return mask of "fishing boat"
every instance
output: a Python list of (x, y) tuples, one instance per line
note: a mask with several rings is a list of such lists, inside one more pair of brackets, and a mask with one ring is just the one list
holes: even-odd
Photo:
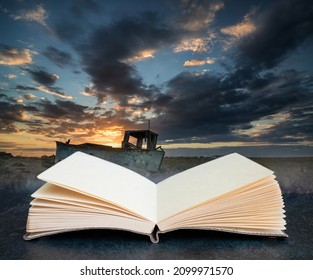
[(159, 170), (165, 154), (164, 150), (159, 145), (157, 148), (157, 142), (158, 134), (149, 130), (127, 130), (124, 134), (124, 138), (120, 147), (114, 147), (106, 145), (102, 145), (89, 143), (77, 144), (70, 144), (70, 140), (63, 142), (56, 141), (56, 154), (55, 161), (58, 162), (72, 154), (79, 151), (107, 160), (138, 172), (142, 171), (155, 172)]

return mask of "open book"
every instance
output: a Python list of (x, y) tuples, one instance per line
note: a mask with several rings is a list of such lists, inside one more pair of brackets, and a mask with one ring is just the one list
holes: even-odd
[(285, 236), (284, 204), (280, 188), (272, 171), (236, 153), (216, 159), (179, 173), (156, 184), (144, 177), (126, 168), (96, 157), (79, 152), (70, 156), (41, 173), (38, 178), (47, 182), (32, 195), (33, 199), (29, 211), (25, 239), (28, 240), (39, 237), (63, 232), (86, 229), (103, 228), (120, 229), (149, 235), (152, 242), (159, 242), (159, 233), (182, 229), (203, 229), (257, 235), (272, 236)]

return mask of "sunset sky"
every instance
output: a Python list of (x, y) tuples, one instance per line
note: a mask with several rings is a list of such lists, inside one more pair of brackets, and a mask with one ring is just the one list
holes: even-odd
[(151, 129), (159, 134), (159, 143), (166, 151), (177, 147), (176, 154), (193, 154), (189, 151), (220, 153), (227, 151), (245, 151), (250, 155), (313, 155), (313, 4), (312, 0), (252, 1), (164, 0), (108, 0), (104, 1), (88, 0), (43, 0), (39, 1), (21, 0), (0, 0), (0, 151), (10, 152), (16, 155), (33, 155), (54, 154), (55, 142), (71, 139), (71, 143), (82, 143), (87, 142), (119, 146), (125, 129), (146, 129), (150, 118)]

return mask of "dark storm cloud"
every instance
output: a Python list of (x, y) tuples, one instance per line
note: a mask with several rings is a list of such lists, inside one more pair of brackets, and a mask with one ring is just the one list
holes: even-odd
[(31, 74), (33, 81), (37, 82), (37, 83), (41, 84), (40, 86), (32, 87), (17, 85), (16, 88), (18, 90), (39, 90), (45, 93), (56, 96), (63, 99), (72, 99), (73, 97), (65, 93), (63, 89), (59, 87), (54, 86), (54, 85), (59, 78), (59, 76), (58, 75), (49, 73), (39, 68), (34, 70), (27, 68), (22, 68), (21, 66), (21, 69)]
[(24, 91), (31, 90), (39, 90), (37, 88), (28, 86), (18, 85), (14, 88), (17, 90), (26, 90)]
[(55, 83), (59, 78), (56, 74), (52, 74), (40, 69), (34, 70), (32, 70), (28, 68), (20, 68), (23, 70), (27, 71), (31, 75), (33, 80), (38, 83), (40, 84), (48, 87), (54, 85)]
[[(35, 100), (29, 105), (22, 103), (17, 103), (15, 99), (1, 93), (0, 100), (0, 133), (16, 133), (22, 131), (53, 137), (62, 137), (73, 132), (78, 128), (82, 131), (86, 130), (86, 120), (89, 124), (91, 133), (100, 120), (97, 116), (90, 111), (88, 106), (83, 106), (71, 101), (57, 100), (53, 102), (47, 99)], [(19, 128), (18, 124), (22, 123), (26, 125), (23, 129)], [(28, 96), (24, 95), (24, 99), (29, 100)]]
[[(87, 93), (97, 97), (99, 103), (103, 101), (109, 96), (118, 101), (120, 105), (127, 105), (127, 100), (131, 97), (135, 96), (143, 98), (147, 103), (152, 102), (161, 102), (171, 97), (165, 97), (159, 94), (160, 90), (157, 86), (144, 84), (143, 80), (132, 63), (132, 58), (140, 56), (140, 51), (149, 50), (159, 50), (163, 47), (172, 47), (192, 31), (193, 33), (205, 30), (208, 24), (213, 21), (215, 12), (220, 9), (222, 5), (222, 1), (198, 1), (192, 5), (173, 2), (165, 2), (161, 5), (157, 2), (151, 3), (137, 1), (137, 9), (140, 2), (146, 9), (142, 8), (138, 15), (124, 17), (122, 13), (115, 17), (113, 21), (108, 22), (105, 16), (103, 21), (105, 25), (96, 27), (94, 24), (92, 29), (85, 28), (78, 22), (73, 22), (69, 19), (64, 20), (56, 25), (56, 31), (60, 38), (67, 42), (77, 50), (81, 57), (82, 65), (83, 69), (89, 74), (94, 87)], [(165, 10), (163, 14), (154, 11), (153, 6), (157, 5), (159, 9)], [(84, 23), (89, 26), (88, 20)], [(78, 8), (81, 14), (82, 9)], [(89, 6), (93, 9), (93, 5)]]
[(68, 119), (78, 122), (88, 119), (88, 118), (92, 116), (84, 111), (89, 107), (87, 106), (80, 105), (71, 101), (57, 100), (54, 102), (48, 101), (50, 100), (45, 99), (37, 103), (37, 107), (38, 107), (40, 111), (37, 115), (44, 118), (57, 120), (61, 120)]
[[(82, 41), (87, 40), (90, 34), (96, 28), (98, 28), (98, 24), (104, 24), (107, 22), (108, 14), (106, 14), (107, 8), (111, 5), (110, 1), (104, 1), (80, 0), (70, 1), (68, 10), (65, 11), (67, 15), (57, 22), (54, 23), (54, 33), (58, 38), (72, 46)], [(99, 22), (97, 24), (94, 22)]]
[(2, 121), (11, 122), (19, 121), (23, 121), (22, 116), (23, 111), (24, 113), (24, 106), (19, 104), (12, 104), (9, 102), (3, 101), (5, 102), (0, 102), (0, 118)]
[(158, 15), (154, 13), (147, 13), (137, 18), (126, 18), (107, 26), (100, 27), (93, 33), (87, 43), (80, 45), (78, 50), (82, 57), (82, 61), (85, 71), (89, 74), (94, 85), (98, 92), (98, 99), (102, 100), (104, 92), (124, 102), (127, 96), (135, 96), (150, 97), (152, 93), (143, 83), (134, 66), (126, 62), (127, 59), (137, 56), (139, 52), (144, 50), (161, 48), (163, 44), (167, 44), (172, 41), (173, 34), (162, 22)]
[(87, 137), (85, 138), (91, 137), (96, 134), (100, 130), (104, 130), (107, 126), (115, 125), (126, 125), (130, 128), (132, 124), (130, 121), (120, 119), (127, 116), (122, 111), (118, 115), (118, 119), (115, 119), (115, 114), (111, 111), (100, 112), (103, 110), (100, 107), (96, 108), (92, 108), (87, 106), (83, 106), (71, 101), (57, 100), (53, 102), (46, 99), (34, 103), (39, 110), (33, 115), (38, 118), (38, 122), (28, 124), (27, 131), (31, 133), (44, 135), (50, 137), (58, 139), (66, 137)]
[[(177, 139), (181, 138), (186, 142), (186, 138), (211, 136), (210, 140), (217, 135), (226, 135), (230, 134), (231, 124), (238, 123), (238, 121), (233, 121), (234, 115), (232, 111), (237, 106), (241, 106), (241, 102), (250, 97), (248, 93), (243, 94), (239, 92), (236, 97), (223, 89), (223, 86), (218, 76), (206, 74), (196, 76), (191, 73), (186, 72), (179, 75), (168, 83), (168, 94), (173, 97), (167, 100), (168, 104), (164, 104), (158, 109), (162, 114), (157, 125), (162, 139)], [(204, 141), (208, 141), (207, 137)]]
[[(18, 132), (18, 128), (16, 127), (14, 123), (9, 121), (0, 119), (0, 133), (9, 134)], [(1, 107), (1, 103), (0, 105)]]
[[(171, 96), (157, 108), (162, 114), (156, 125), (163, 139), (176, 139), (183, 138), (185, 142), (188, 135), (204, 138), (200, 139), (195, 138), (197, 142), (235, 140), (250, 141), (256, 138), (235, 134), (239, 130), (246, 130), (252, 128), (252, 122), (281, 112), (285, 113), (294, 112), (292, 108), (300, 108), (313, 105), (312, 95), (313, 85), (313, 79), (305, 74), (291, 70), (278, 74), (270, 73), (257, 75), (248, 80), (246, 78), (244, 88), (235, 88), (239, 81), (231, 75), (227, 77), (209, 74), (193, 74), (188, 72), (180, 74), (169, 82), (167, 96)], [(290, 127), (280, 124), (265, 133), (262, 139), (271, 141), (276, 129), (280, 130), (276, 138), (282, 139), (292, 131)], [(293, 123), (295, 130), (305, 118), (299, 114), (291, 113), (288, 122)], [(308, 114), (303, 113), (307, 118), (306, 125), (302, 126), (304, 136), (308, 139), (313, 136), (313, 130), (307, 129), (311, 119)]]
[(271, 68), (275, 66), (285, 59), (290, 52), (294, 51), (298, 46), (313, 35), (313, 2), (306, 0), (283, 0), (276, 3), (269, 9), (255, 17), (256, 31), (250, 36), (245, 37), (239, 44), (238, 61), (240, 65), (246, 65), (250, 67), (258, 69), (267, 68)]
[(50, 46), (46, 48), (46, 49), (43, 53), (44, 57), (45, 56), (51, 61), (61, 68), (65, 68), (64, 67), (69, 65), (73, 65), (72, 57), (71, 54), (60, 50), (54, 47)]
[(271, 141), (271, 143), (297, 143), (303, 141), (313, 141), (313, 135), (312, 131), (313, 127), (313, 103), (309, 106), (304, 108), (298, 109), (290, 109), (288, 117), (286, 120), (278, 124), (274, 127), (271, 127), (265, 130), (263, 134), (256, 138), (256, 140), (261, 141)]
[(19, 130), (16, 125), (17, 121), (18, 122), (26, 123), (28, 121), (23, 118), (24, 113), (28, 112), (33, 113), (39, 112), (38, 111), (38, 109), (34, 106), (30, 106), (22, 104), (17, 103), (11, 98), (3, 94), (2, 96), (1, 96), (4, 101), (0, 101), (0, 133), (15, 133), (19, 131)]

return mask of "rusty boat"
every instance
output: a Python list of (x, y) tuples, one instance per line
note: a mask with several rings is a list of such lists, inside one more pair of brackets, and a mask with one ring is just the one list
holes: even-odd
[(70, 139), (66, 143), (62, 142), (56, 141), (56, 151), (55, 162), (58, 162), (72, 154), (79, 151), (101, 158), (120, 165), (140, 173), (144, 171), (153, 172), (157, 172), (160, 168), (163, 159), (165, 154), (164, 150), (159, 145), (157, 148), (157, 142), (158, 134), (149, 130), (129, 130), (125, 131), (123, 140), (120, 147), (115, 147), (104, 145), (88, 143), (78, 144), (70, 144)]

